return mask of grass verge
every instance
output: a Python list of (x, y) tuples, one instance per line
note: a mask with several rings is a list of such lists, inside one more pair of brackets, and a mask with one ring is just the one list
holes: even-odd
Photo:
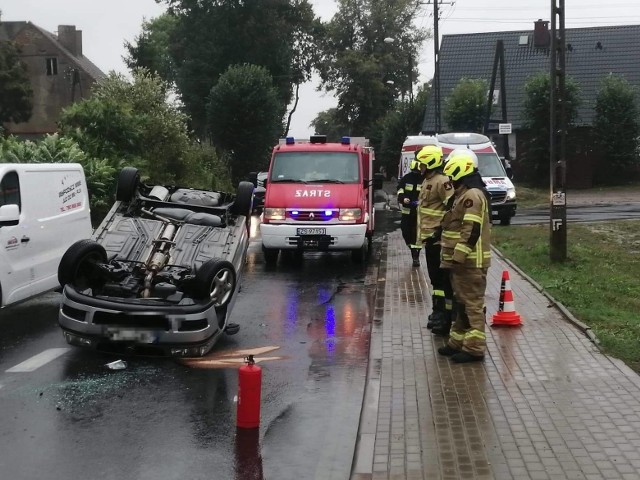
[(605, 352), (622, 360), (635, 370), (640, 372), (640, 221), (619, 221), (590, 224), (570, 224), (567, 233), (568, 257), (565, 263), (551, 263), (549, 251), (549, 225), (517, 226), (492, 229), (493, 244), (511, 261), (539, 284), (552, 296), (566, 307), (578, 319), (592, 328)]

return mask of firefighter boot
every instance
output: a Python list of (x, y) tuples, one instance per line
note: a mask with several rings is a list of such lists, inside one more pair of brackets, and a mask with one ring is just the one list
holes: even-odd
[(428, 317), (427, 325), (427, 329), (431, 329), (434, 325), (438, 316), (438, 311), (443, 313), (446, 309), (446, 304), (444, 300), (441, 296), (432, 295), (432, 313)]
[(440, 314), (437, 324), (435, 321), (431, 331), (434, 335), (446, 337), (448, 336), (452, 325), (452, 316), (450, 311), (445, 311)]
[(420, 262), (419, 258), (420, 254), (420, 250), (418, 249), (412, 248), (411, 250), (412, 262), (412, 266), (415, 267), (420, 267)]
[(428, 316), (426, 328), (429, 329), (430, 329), (433, 327), (433, 323), (435, 315), (436, 312), (434, 311)]

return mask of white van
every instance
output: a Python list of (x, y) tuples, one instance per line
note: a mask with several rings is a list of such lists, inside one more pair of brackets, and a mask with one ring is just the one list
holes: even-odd
[(84, 172), (80, 164), (73, 163), (35, 164), (0, 164), (0, 306), (3, 307), (60, 287), (57, 274), (60, 259), (71, 244), (78, 240), (91, 237), (92, 231), (88, 193)]
[(515, 187), (508, 176), (504, 166), (492, 142), (487, 136), (476, 133), (456, 133), (441, 133), (434, 137), (423, 135), (407, 137), (403, 145), (399, 168), (399, 178), (409, 171), (409, 164), (416, 152), (425, 145), (439, 145), (442, 149), (445, 157), (445, 161), (450, 152), (456, 149), (467, 148), (473, 151), (478, 159), (478, 168), (491, 196), (491, 202), (492, 220), (499, 220), (501, 225), (510, 225), (512, 216), (515, 216), (517, 207)]

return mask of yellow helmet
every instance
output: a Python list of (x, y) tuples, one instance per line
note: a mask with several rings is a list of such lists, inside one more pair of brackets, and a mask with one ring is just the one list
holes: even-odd
[(448, 162), (453, 159), (457, 157), (458, 155), (462, 155), (466, 158), (471, 158), (476, 168), (478, 167), (478, 159), (476, 153), (471, 150), (467, 148), (458, 148), (450, 152), (446, 160)]
[(419, 162), (415, 159), (413, 161), (412, 159), (409, 166), (410, 170), (414, 170), (418, 169)]
[(465, 154), (464, 151), (457, 154), (452, 158), (450, 156), (443, 170), (444, 174), (450, 177), (452, 181), (457, 181), (466, 176), (469, 175), (475, 171), (476, 167), (474, 160), (475, 154), (468, 149)]
[(442, 166), (443, 162), (443, 152), (441, 147), (434, 145), (426, 145), (419, 150), (416, 156), (417, 161), (426, 166), (427, 169), (431, 170)]

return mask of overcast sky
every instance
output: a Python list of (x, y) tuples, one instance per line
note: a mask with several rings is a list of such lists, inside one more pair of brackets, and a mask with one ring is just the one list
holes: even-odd
[[(125, 54), (124, 41), (132, 41), (140, 32), (143, 19), (151, 19), (166, 10), (164, 4), (158, 4), (153, 0), (0, 0), (3, 21), (29, 21), (52, 32), (56, 31), (58, 25), (74, 25), (83, 32), (83, 53), (104, 72), (115, 71), (128, 73), (121, 57)], [(552, 1), (546, 0), (464, 0), (450, 1), (438, 0), (441, 6), (439, 30), (440, 36), (450, 34), (533, 29), (533, 21), (539, 18), (550, 21)], [(600, 0), (565, 0), (566, 28), (611, 25), (640, 24), (640, 0), (611, 0), (607, 3)], [(309, 83), (301, 87), (301, 99), (292, 122), (291, 135), (305, 137), (312, 133), (309, 124), (318, 112), (336, 106), (336, 101), (333, 95), (315, 92), (315, 84)], [(433, 42), (428, 40), (423, 47), (419, 59), (420, 81), (427, 81), (433, 75)], [(328, 21), (337, 9), (335, 0), (311, 0), (317, 15)], [(419, 28), (431, 30), (433, 26), (433, 7), (428, 4), (424, 15), (418, 19)]]

